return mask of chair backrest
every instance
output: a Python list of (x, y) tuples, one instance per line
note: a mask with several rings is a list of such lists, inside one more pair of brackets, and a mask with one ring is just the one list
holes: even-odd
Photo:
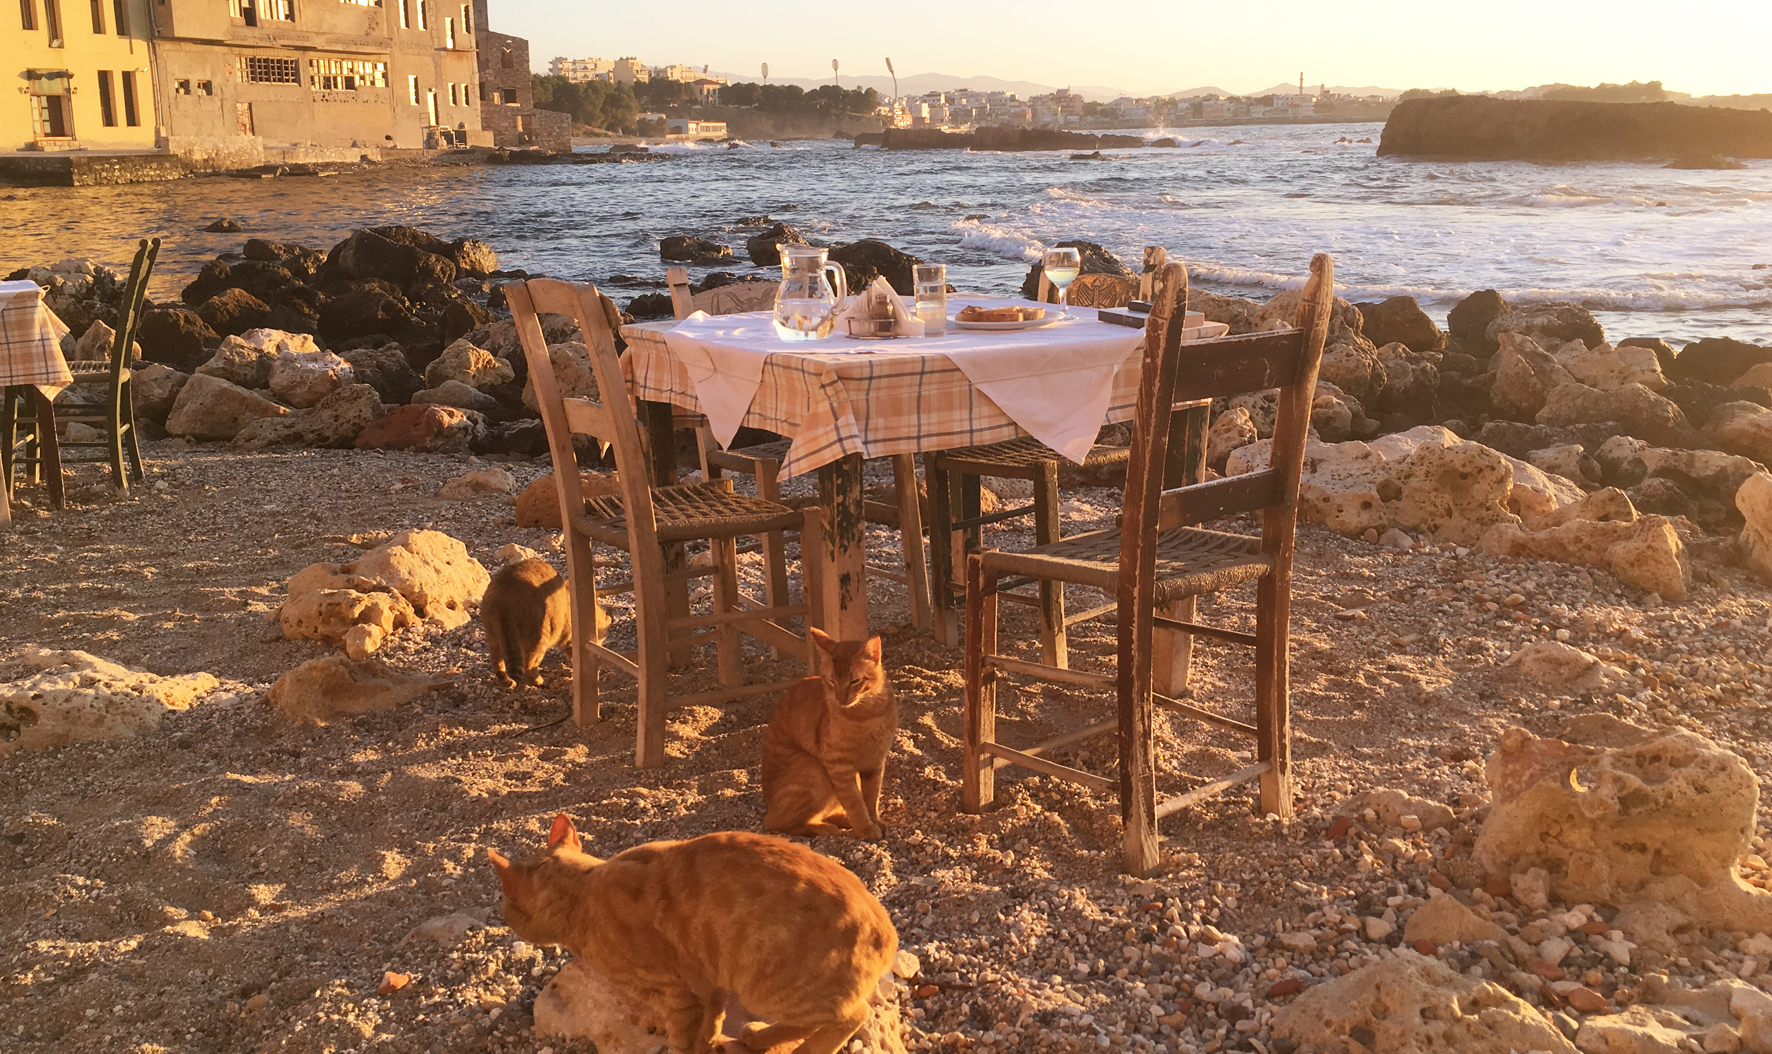
[(1066, 300), (1070, 306), (1090, 308), (1118, 308), (1126, 306), (1135, 296), (1139, 289), (1138, 279), (1118, 275), (1100, 274), (1091, 274), (1078, 277), (1067, 290)]
[[(656, 520), (651, 495), (646, 450), (615, 347), (615, 330), (621, 320), (618, 309), (592, 285), (538, 278), (504, 285), (548, 438), (563, 521), (585, 509), (571, 436), (581, 434), (596, 438), (606, 450), (613, 445), (627, 526), (631, 535), (635, 577), (663, 573), (661, 550), (651, 541), (656, 535)], [(562, 314), (577, 320), (603, 402), (580, 397), (562, 397), (538, 313)]]
[(1139, 290), (1138, 299), (1151, 303), (1155, 291), (1155, 283), (1166, 261), (1166, 248), (1159, 246), (1148, 246), (1144, 248), (1142, 272), (1139, 281)]
[(112, 378), (118, 378), (131, 361), (131, 351), (142, 311), (146, 291), (161, 245), (160, 238), (140, 241), (138, 250), (133, 259), (125, 288), (110, 356)]
[[(1070, 286), (1067, 300), (1078, 307), (1113, 308), (1125, 306), (1133, 297), (1135, 291), (1138, 299), (1149, 301), (1153, 298), (1155, 276), (1166, 260), (1166, 250), (1160, 246), (1146, 246), (1143, 255), (1143, 274), (1136, 280), (1132, 290), (1120, 298), (1123, 276), (1110, 276), (1097, 273), (1080, 275)], [(1037, 286), (1036, 301), (1043, 303), (1058, 303), (1059, 292), (1046, 276), (1042, 267)]]
[(682, 267), (671, 267), (666, 269), (666, 278), (672, 303), (673, 315), (679, 320), (686, 318), (694, 311), (691, 288), (686, 269)]

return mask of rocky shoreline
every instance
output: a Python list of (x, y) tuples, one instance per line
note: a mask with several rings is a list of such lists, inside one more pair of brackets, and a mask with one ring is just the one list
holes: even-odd
[(1535, 100), (1503, 100), (1480, 96), (1449, 96), (1406, 101), (1395, 107), (1385, 125), (1377, 155), (1428, 158), (1551, 161), (1673, 159), (1677, 168), (1730, 168), (1729, 157), (1772, 158), (1772, 115), (1762, 111), (1680, 105), (1675, 103), (1611, 103)]

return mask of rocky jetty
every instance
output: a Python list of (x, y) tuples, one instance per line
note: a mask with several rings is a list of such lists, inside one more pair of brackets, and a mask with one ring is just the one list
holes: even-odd
[(1688, 159), (1681, 167), (1728, 167), (1727, 157), (1772, 158), (1772, 113), (1671, 103), (1609, 103), (1539, 100), (1503, 100), (1480, 96), (1449, 96), (1406, 101), (1396, 106), (1386, 123), (1377, 153), (1382, 156), (1559, 161), (1663, 158)]
[(986, 151), (1097, 151), (1101, 149), (1140, 148), (1146, 145), (1144, 139), (1138, 136), (1088, 133), (1009, 127), (987, 127), (964, 133), (945, 132), (938, 129), (888, 129), (876, 135), (856, 136), (856, 146), (877, 145), (887, 150), (968, 149)]

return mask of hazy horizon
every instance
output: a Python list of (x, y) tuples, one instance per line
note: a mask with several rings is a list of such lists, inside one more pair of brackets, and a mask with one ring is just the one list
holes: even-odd
[[(533, 70), (544, 73), (551, 57), (639, 57), (648, 64), (684, 63), (756, 79), (761, 63), (770, 63), (772, 79), (831, 80), (830, 60), (839, 59), (844, 81), (885, 76), (888, 55), (900, 73), (1111, 87), (1139, 95), (1166, 94), (1198, 85), (1219, 85), (1232, 92), (1263, 90), (1276, 82), (1320, 83), (1494, 91), (1558, 82), (1574, 84), (1660, 80), (1668, 90), (1703, 96), (1772, 92), (1762, 50), (1772, 34), (1772, 5), (1762, 0), (1691, 0), (1672, 21), (1665, 5), (1632, 0), (1609, 3), (1493, 0), (1473, 14), (1466, 8), (1392, 10), (1369, 18), (1302, 0), (1273, 0), (1256, 13), (1222, 6), (1138, 1), (1114, 7), (1112, 17), (1077, 19), (1075, 4), (1031, 0), (1006, 15), (1000, 5), (961, 1), (943, 6), (937, 32), (904, 11), (821, 9), (786, 26), (767, 8), (760, 17), (705, 0), (681, 0), (663, 20), (655, 8), (600, 6), (594, 10), (568, 0), (492, 0), (492, 28), (530, 39)], [(1210, 41), (1230, 41), (1226, 47), (1195, 46)]]

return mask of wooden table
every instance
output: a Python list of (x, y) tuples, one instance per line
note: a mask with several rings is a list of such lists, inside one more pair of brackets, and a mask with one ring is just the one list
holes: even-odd
[[(60, 349), (60, 340), (70, 331), (42, 300), (42, 290), (30, 281), (0, 283), (0, 394), (1, 406), (11, 407), (13, 399), (23, 395), (22, 402), (35, 407), (41, 454), (49, 464), (60, 464), (56, 451), (52, 399), (73, 381), (72, 374)], [(12, 432), (7, 428), (0, 442), (6, 444), (4, 454), (5, 476), (0, 481), (0, 530), (11, 526), (10, 494), (11, 490)], [(62, 499), (60, 476), (48, 479), (53, 503), (60, 506)]]
[[(783, 465), (784, 476), (818, 470), (826, 535), (818, 553), (824, 564), (825, 630), (840, 639), (858, 639), (868, 632), (862, 468), (863, 458), (951, 449), (1006, 440), (1027, 434), (941, 353), (918, 354), (908, 341), (886, 354), (856, 354), (849, 345), (839, 352), (772, 353), (742, 424), (787, 436), (795, 441)], [(677, 481), (672, 419), (676, 409), (701, 413), (690, 376), (662, 336), (675, 321), (631, 324), (620, 331), (629, 346), (622, 363), (648, 429), (655, 458), (655, 486)], [(1196, 462), (1203, 463), (1206, 411), (1202, 405), (1174, 418), (1185, 439), (1171, 446), (1176, 482), (1200, 478)], [(1139, 383), (1140, 350), (1135, 345), (1115, 380), (1104, 424), (1131, 420)]]

